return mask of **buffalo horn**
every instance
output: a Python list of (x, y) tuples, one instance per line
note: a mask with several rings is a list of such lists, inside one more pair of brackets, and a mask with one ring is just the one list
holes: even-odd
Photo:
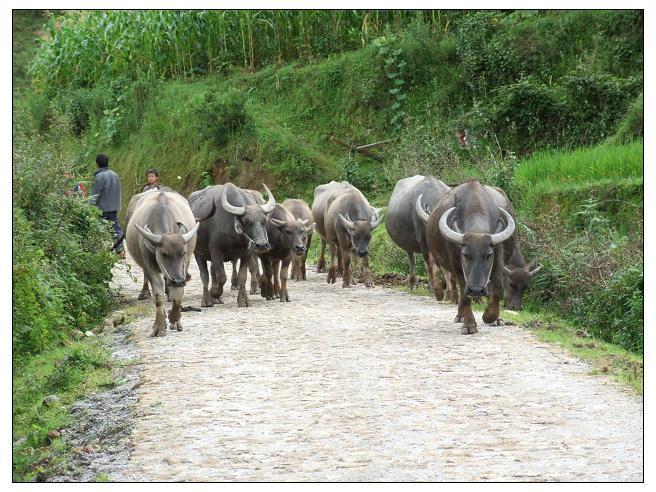
[(354, 228), (354, 226), (353, 222), (346, 218), (341, 214), (339, 214), (339, 217), (343, 224), (348, 230), (352, 231)]
[(376, 209), (379, 215), (376, 216), (374, 220), (373, 220), (369, 223), (370, 227), (371, 231), (372, 230), (378, 226), (382, 221), (383, 220), (383, 216), (384, 215), (380, 214), (380, 209)]
[(264, 189), (267, 194), (268, 198), (267, 202), (263, 205), (261, 205), (262, 210), (266, 213), (270, 213), (274, 208), (276, 204), (276, 201), (268, 187), (264, 183), (263, 185)]
[(415, 206), (416, 212), (417, 214), (423, 222), (427, 223), (428, 219), (429, 219), (429, 215), (424, 209), (421, 203), (422, 198), (424, 194), (420, 194), (417, 199)]
[(439, 227), (440, 231), (445, 238), (455, 243), (459, 244), (463, 244), (464, 239), (464, 235), (455, 231), (448, 226), (447, 222), (448, 218), (455, 209), (455, 207), (452, 207), (445, 212), (441, 217), (439, 223)]
[(231, 205), (228, 201), (227, 196), (228, 186), (224, 187), (221, 199), (221, 202), (224, 209), (225, 210), (230, 213), (237, 216), (241, 216), (245, 214), (245, 207), (243, 206), (240, 207)]
[[(200, 224), (199, 223), (195, 223), (195, 224), (191, 231), (182, 233), (182, 237), (185, 243), (188, 243), (196, 234), (198, 230)], [(186, 232), (186, 227), (182, 224), (185, 230)]]
[(141, 225), (135, 224), (135, 226), (140, 233), (147, 239), (151, 242), (156, 245), (160, 245), (162, 241), (162, 234), (155, 234), (151, 232), (149, 226), (145, 225), (142, 229)]
[(515, 222), (510, 213), (501, 207), (498, 207), (499, 209), (505, 216), (507, 220), (507, 226), (502, 232), (495, 234), (491, 235), (491, 240), (494, 245), (500, 244), (510, 238), (513, 234), (515, 230)]

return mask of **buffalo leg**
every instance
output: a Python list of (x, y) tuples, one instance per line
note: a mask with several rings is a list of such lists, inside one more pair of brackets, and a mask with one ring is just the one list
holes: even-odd
[(437, 301), (442, 301), (444, 298), (444, 294), (441, 283), (440, 276), (440, 268), (432, 256), (429, 256), (430, 269), (432, 273), (432, 277), (433, 293)]
[(280, 260), (275, 258), (272, 262), (273, 274), (273, 288), (274, 296), (277, 300), (280, 296), (281, 289), (280, 286)]
[(329, 269), (328, 267), (327, 283), (331, 284), (336, 282), (336, 267), (335, 263), (337, 258), (337, 246), (331, 243), (330, 245), (331, 255), (331, 263)]
[(501, 295), (502, 273), (503, 264), (500, 255), (496, 255), (495, 260), (496, 264), (494, 270), (490, 283), (490, 294), (488, 297), (488, 305), (482, 316), (484, 323), (491, 324), (502, 325), (503, 323), (499, 318), (499, 304)]
[[(457, 322), (463, 322), (463, 326), (461, 329), (461, 334), (473, 334), (478, 332), (476, 322), (471, 307), (471, 298), (467, 295), (462, 294), (458, 308), (458, 313), (454, 321)], [(461, 273), (457, 275), (457, 279), (461, 292), (465, 292), (466, 281)]]
[(458, 287), (455, 276), (442, 267), (441, 269), (443, 274), (446, 282), (447, 291), (445, 295), (445, 301), (448, 296), (452, 304), (458, 304), (459, 300)]
[(212, 278), (213, 284), (210, 290), (210, 295), (221, 303), (223, 303), (222, 298), (225, 283), (227, 279), (222, 255), (216, 253), (211, 255), (212, 257), (212, 271), (213, 275)]
[(300, 261), (299, 262), (300, 272), (299, 270), (300, 279), (305, 281), (306, 279), (306, 265), (308, 252), (307, 247), (308, 249), (310, 245), (310, 241), (309, 240), (305, 251), (302, 256)]
[(373, 288), (374, 286), (373, 280), (370, 272), (369, 265), (369, 256), (362, 257), (363, 276), (365, 287), (369, 288)]
[(208, 288), (210, 275), (208, 269), (206, 260), (201, 258), (199, 255), (195, 255), (196, 262), (199, 268), (200, 275), (203, 286), (203, 294), (202, 298), (201, 307), (211, 307), (215, 304), (211, 296)]
[(145, 273), (144, 272), (144, 277), (143, 284), (141, 292), (138, 297), (138, 300), (144, 300), (151, 299), (151, 294), (149, 288), (149, 283)]
[(343, 268), (343, 280), (342, 287), (347, 288), (353, 285), (352, 279), (351, 258), (351, 254), (347, 251), (342, 251), (341, 257)]
[(318, 274), (319, 273), (322, 273), (326, 271), (325, 253), (326, 245), (326, 240), (322, 238), (320, 238), (320, 252), (316, 270)]
[(407, 252), (409, 271), (408, 285), (409, 289), (413, 289), (417, 287), (417, 282), (415, 268), (415, 256), (414, 252)]
[(237, 290), (238, 282), (238, 277), (237, 260), (232, 260), (232, 264), (231, 285), (231, 290)]
[(169, 313), (169, 317), (170, 329), (173, 330), (182, 331), (183, 329), (180, 321), (181, 317), (181, 308), (184, 291), (184, 287), (170, 287), (170, 293), (173, 304), (171, 309)]
[(343, 262), (342, 258), (343, 254), (341, 247), (337, 246), (336, 252), (337, 254), (337, 273), (336, 271), (337, 276), (343, 276)]
[(246, 281), (250, 259), (250, 255), (240, 259), (239, 273), (238, 278), (238, 307), (247, 307), (250, 305), (245, 285), (246, 285)]
[(261, 259), (263, 271), (260, 280), (260, 290), (261, 296), (269, 300), (273, 300), (273, 295), (272, 276), (273, 272), (270, 257), (264, 255)]
[(294, 256), (291, 261), (291, 272), (290, 277), (291, 279), (296, 281), (300, 280), (301, 275), (300, 274), (300, 260), (301, 258), (297, 256)]
[(249, 264), (249, 270), (251, 277), (251, 285), (250, 294), (256, 294), (260, 281), (260, 275), (258, 261), (258, 255), (253, 255)]
[(153, 325), (153, 329), (150, 336), (152, 337), (159, 336), (166, 336), (166, 322), (165, 299), (165, 289), (163, 276), (160, 274), (155, 274), (149, 279), (153, 290), (153, 295), (155, 300), (156, 312), (155, 320)]
[(280, 276), (280, 302), (290, 302), (287, 286), (288, 275), (289, 265), (292, 258), (290, 254), (282, 260), (278, 260), (277, 262), (280, 266), (279, 274)]

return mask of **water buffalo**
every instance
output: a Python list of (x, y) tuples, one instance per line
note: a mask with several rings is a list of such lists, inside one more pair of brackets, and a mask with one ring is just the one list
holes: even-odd
[(196, 235), (199, 227), (187, 202), (182, 196), (174, 192), (163, 191), (142, 193), (135, 201), (126, 229), (126, 240), (129, 251), (136, 263), (143, 268), (145, 276), (152, 286), (156, 308), (156, 315), (151, 336), (166, 336), (166, 313), (164, 305), (165, 281), (168, 282), (170, 294), (173, 304), (169, 316), (170, 328), (182, 332), (181, 317), (181, 305), (189, 262), (196, 243)]
[[(460, 299), (455, 322), (464, 322), (461, 333), (477, 333), (476, 322), (471, 309), (471, 297), (488, 296), (490, 300), (482, 318), (485, 323), (502, 323), (499, 319), (499, 304), (503, 272), (503, 244), (515, 233), (515, 221), (509, 212), (498, 206), (489, 192), (475, 179), (455, 187), (445, 195), (427, 219), (426, 237), (429, 250), (435, 261), (454, 275), (460, 289)], [(420, 216), (422, 212), (426, 220), (426, 212), (420, 209), (421, 195), (417, 201), (417, 211)]]
[(331, 265), (328, 271), (328, 283), (336, 283), (336, 267), (335, 262), (337, 251), (341, 251), (341, 259), (343, 266), (343, 287), (350, 287), (353, 283), (351, 268), (351, 252), (362, 259), (363, 265), (363, 279), (366, 287), (374, 287), (368, 265), (369, 245), (373, 229), (381, 223), (383, 218), (368, 202), (359, 190), (348, 190), (336, 196), (325, 213), (324, 220), (326, 239), (331, 248)]
[(298, 219), (282, 205), (277, 203), (270, 215), (266, 228), (271, 247), (268, 251), (259, 254), (263, 267), (260, 286), (262, 296), (269, 300), (279, 296), (281, 302), (290, 302), (287, 286), (288, 268), (293, 255), (300, 256), (307, 251), (303, 240), (311, 227), (307, 225), (307, 219)]
[[(410, 275), (407, 283), (411, 289), (417, 286), (415, 271), (415, 253), (421, 253), (424, 259), (430, 279), (430, 285), (438, 300), (444, 299), (438, 271), (437, 277), (433, 275), (433, 270), (439, 270), (439, 266), (431, 265), (426, 237), (426, 223), (418, 214), (415, 208), (418, 196), (422, 195), (422, 208), (433, 210), (441, 198), (449, 191), (450, 187), (434, 177), (425, 177), (421, 174), (398, 181), (390, 198), (386, 213), (386, 227), (390, 238), (393, 242), (407, 253)], [(449, 283), (447, 279), (447, 288), (449, 288)]]
[(309, 206), (303, 199), (286, 199), (282, 205), (290, 211), (295, 218), (307, 221), (306, 226), (307, 233), (304, 236), (303, 240), (306, 250), (300, 255), (294, 255), (292, 261), (291, 278), (295, 280), (306, 280), (306, 263), (308, 251), (311, 244), (315, 223), (313, 215)]
[[(252, 195), (229, 182), (224, 185), (217, 185), (192, 193), (188, 199), (195, 217), (201, 221), (194, 255), (198, 264), (203, 285), (203, 295), (202, 306), (209, 307), (214, 305), (213, 298), (222, 303), (223, 286), (227, 278), (224, 269), (224, 261), (240, 260), (238, 279), (238, 307), (249, 307), (249, 302), (245, 287), (247, 271), (253, 255), (268, 250), (270, 246), (266, 229), (267, 215), (275, 207), (275, 199), (265, 184), (264, 188), (268, 196), (268, 200), (264, 205), (257, 204)], [(208, 290), (209, 276), (207, 261), (211, 261), (212, 277), (212, 288)]]
[[(504, 265), (503, 286), (504, 304), (506, 309), (517, 310), (522, 310), (522, 298), (524, 290), (526, 289), (530, 280), (542, 268), (537, 263), (536, 259), (532, 260), (527, 264), (520, 250), (517, 231), (504, 243)], [(515, 218), (515, 212), (513, 206), (503, 190), (499, 188), (485, 185), (485, 188), (492, 196), (497, 206), (505, 209)]]

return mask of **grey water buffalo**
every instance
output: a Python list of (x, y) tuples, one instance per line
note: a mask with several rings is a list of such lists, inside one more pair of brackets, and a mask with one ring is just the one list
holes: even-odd
[[(431, 288), (438, 300), (442, 300), (444, 296), (439, 277), (439, 265), (431, 265), (426, 237), (426, 223), (416, 210), (417, 197), (422, 196), (422, 209), (433, 210), (441, 198), (449, 191), (450, 187), (434, 177), (428, 177), (417, 175), (398, 181), (390, 198), (385, 217), (387, 231), (391, 240), (408, 254), (409, 275), (408, 284), (411, 289), (417, 286), (415, 270), (415, 253), (421, 253), (424, 259), (429, 276)], [(448, 280), (447, 287), (450, 294)], [(435, 270), (438, 275), (433, 275)]]
[[(260, 281), (260, 275), (257, 255), (252, 255), (248, 268), (251, 275), (251, 286), (250, 293), (253, 294), (257, 293)], [(238, 275), (237, 260), (232, 260), (231, 290), (238, 290)], [(263, 196), (258, 190), (244, 189), (244, 191), (252, 195), (258, 205), (264, 205), (266, 201), (265, 201)]]
[(320, 246), (319, 257), (317, 265), (317, 272), (326, 272), (325, 256), (326, 242), (326, 235), (324, 223), (325, 214), (335, 198), (340, 194), (349, 190), (356, 190), (356, 188), (346, 181), (339, 182), (331, 181), (331, 182), (317, 186), (314, 191), (314, 199), (312, 204), (311, 211), (315, 221), (315, 229), (319, 235), (320, 239)]
[(304, 235), (303, 242), (305, 246), (305, 251), (300, 255), (294, 255), (292, 261), (291, 278), (294, 280), (306, 280), (306, 265), (308, 250), (311, 244), (315, 223), (313, 215), (309, 206), (303, 199), (287, 199), (281, 204), (290, 211), (295, 218), (306, 222), (306, 232)]
[(297, 219), (290, 211), (280, 204), (276, 204), (269, 217), (267, 224), (267, 232), (271, 248), (265, 252), (259, 254), (263, 269), (260, 286), (262, 296), (271, 301), (274, 297), (279, 297), (281, 302), (290, 302), (287, 286), (288, 272), (290, 261), (294, 255), (299, 256), (306, 252), (304, 238), (310, 228), (307, 223), (308, 219)]
[(495, 323), (500, 324), (499, 315), (499, 304), (502, 282), (504, 260), (503, 245), (515, 233), (515, 221), (509, 212), (498, 206), (488, 190), (474, 179), (455, 187), (445, 195), (427, 219), (426, 237), (429, 250), (438, 264), (450, 271), (454, 275), (460, 289), (460, 298), (455, 322), (464, 322), (461, 333), (477, 333), (476, 322), (471, 309), (471, 297), (488, 296), (490, 301), (483, 315), (483, 321), (488, 324)]
[(348, 190), (336, 196), (325, 213), (324, 220), (326, 239), (331, 248), (331, 265), (328, 271), (328, 283), (336, 283), (336, 267), (335, 262), (337, 251), (341, 251), (341, 259), (343, 270), (343, 287), (350, 287), (353, 283), (351, 265), (351, 253), (362, 259), (363, 267), (363, 278), (366, 287), (374, 287), (369, 268), (369, 245), (373, 229), (381, 223), (383, 218), (377, 210), (371, 207), (367, 200), (358, 189)]
[[(503, 287), (504, 304), (506, 309), (517, 310), (521, 310), (523, 293), (527, 287), (531, 278), (538, 273), (541, 268), (533, 258), (528, 264), (520, 251), (517, 231), (504, 243), (504, 264)], [(486, 185), (485, 188), (492, 196), (497, 206), (505, 209), (515, 218), (515, 212), (513, 206), (505, 193), (502, 189)]]
[[(198, 264), (203, 285), (203, 298), (201, 306), (212, 307), (216, 298), (222, 304), (223, 287), (227, 278), (224, 267), (224, 261), (239, 260), (238, 287), (238, 307), (249, 307), (249, 301), (245, 286), (247, 271), (253, 255), (268, 250), (270, 246), (266, 228), (267, 216), (275, 207), (275, 200), (268, 188), (264, 185), (269, 200), (263, 205), (258, 204), (252, 195), (231, 183), (224, 185), (217, 185), (192, 193), (189, 197), (189, 202), (194, 215), (200, 222), (194, 255)], [(212, 288), (208, 290), (209, 278), (207, 261), (211, 262), (212, 280)]]
[(170, 328), (182, 332), (181, 317), (181, 307), (188, 266), (195, 247), (197, 231), (199, 227), (187, 202), (182, 196), (174, 192), (160, 191), (143, 193), (135, 200), (126, 229), (126, 239), (128, 250), (137, 264), (143, 268), (146, 277), (152, 286), (156, 310), (156, 315), (151, 336), (166, 336), (166, 313), (164, 305), (165, 281), (168, 284), (173, 305), (169, 313)]

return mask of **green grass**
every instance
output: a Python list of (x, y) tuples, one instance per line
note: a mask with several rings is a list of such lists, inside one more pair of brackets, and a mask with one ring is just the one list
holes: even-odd
[(591, 374), (602, 374), (610, 376), (614, 380), (629, 386), (638, 394), (643, 395), (644, 377), (644, 360), (642, 355), (631, 352), (619, 346), (591, 337), (583, 328), (575, 326), (548, 312), (535, 313), (527, 311), (523, 311), (515, 315), (502, 310), (501, 317), (513, 322), (534, 333), (540, 340), (556, 345), (575, 356), (590, 363), (592, 367)]
[[(14, 369), (12, 401), (13, 413), (13, 481), (27, 481), (42, 480), (50, 475), (64, 471), (66, 467), (68, 448), (60, 438), (49, 439), (48, 432), (68, 427), (73, 423), (69, 410), (73, 403), (97, 390), (111, 387), (115, 384), (111, 373), (110, 358), (100, 339), (92, 338), (76, 341), (33, 357), (22, 367)], [(55, 395), (59, 400), (49, 406), (43, 403), (45, 396)]]
[(613, 144), (601, 145), (590, 148), (581, 148), (570, 151), (562, 151), (540, 152), (521, 162), (516, 167), (515, 176), (517, 187), (524, 191), (529, 203), (532, 196), (560, 191), (567, 192), (593, 184), (610, 183), (632, 183), (642, 179), (644, 165), (643, 158), (643, 143), (641, 140), (622, 145)]

